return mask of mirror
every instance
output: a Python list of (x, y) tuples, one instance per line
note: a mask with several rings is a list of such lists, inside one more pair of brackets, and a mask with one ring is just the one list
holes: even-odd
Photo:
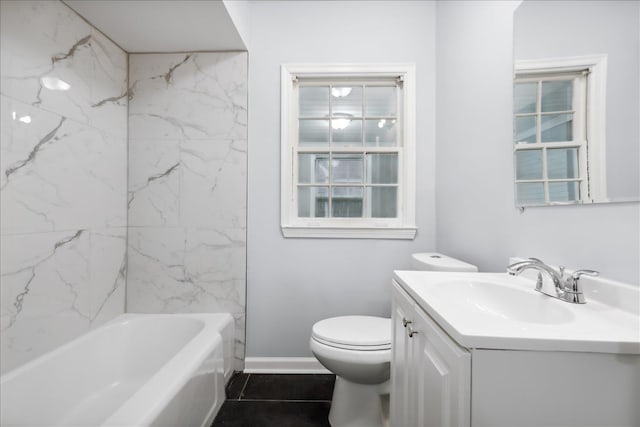
[(524, 0), (514, 14), (514, 174), (516, 207), (640, 201), (640, 1), (546, 1)]

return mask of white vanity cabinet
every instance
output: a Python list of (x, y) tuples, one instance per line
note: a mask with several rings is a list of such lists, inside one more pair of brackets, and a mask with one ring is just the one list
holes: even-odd
[[(474, 308), (465, 303), (470, 296), (460, 293), (443, 298), (437, 286), (446, 286), (453, 282), (440, 285), (439, 280), (450, 280), (443, 273), (395, 272), (392, 293), (392, 340), (390, 418), (390, 427), (438, 427), (471, 426), (475, 427), (552, 426), (640, 426), (640, 317), (629, 313), (616, 313), (614, 309), (593, 300), (584, 305), (549, 300), (532, 290), (530, 294), (544, 311), (547, 304), (566, 304), (572, 315), (565, 322), (542, 325), (540, 336), (533, 336), (531, 324), (500, 317), (482, 324), (481, 315), (470, 311)], [(575, 326), (574, 337), (559, 339), (570, 321), (580, 321), (586, 324)], [(613, 338), (598, 341), (588, 340), (586, 336), (599, 328)], [(471, 277), (479, 284), (481, 280), (499, 282), (501, 277), (479, 273)], [(590, 313), (600, 318), (598, 323), (588, 323)], [(478, 305), (478, 310), (488, 310), (486, 305)], [(602, 324), (615, 318), (611, 326)]]
[(398, 285), (394, 282), (393, 299), (393, 337), (391, 375), (392, 381), (390, 425), (399, 427), (446, 426), (470, 426), (471, 368), (471, 355), (469, 351), (461, 347), (445, 334), (437, 325)]

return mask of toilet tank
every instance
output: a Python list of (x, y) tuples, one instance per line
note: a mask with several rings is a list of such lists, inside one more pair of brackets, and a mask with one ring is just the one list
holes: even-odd
[(414, 253), (412, 256), (412, 269), (416, 270), (433, 271), (467, 272), (477, 272), (478, 270), (476, 266), (442, 254), (436, 253)]

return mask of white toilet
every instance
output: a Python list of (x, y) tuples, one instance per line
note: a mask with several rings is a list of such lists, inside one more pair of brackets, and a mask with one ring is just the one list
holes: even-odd
[[(382, 426), (382, 396), (389, 394), (389, 387), (391, 351), (391, 319), (371, 316), (343, 316), (321, 320), (313, 325), (310, 346), (312, 352), (321, 364), (336, 375), (336, 379), (329, 417), (329, 421), (332, 427), (375, 427)], [(473, 272), (478, 271), (476, 266), (436, 253), (419, 253), (412, 255), (412, 268), (416, 270)]]

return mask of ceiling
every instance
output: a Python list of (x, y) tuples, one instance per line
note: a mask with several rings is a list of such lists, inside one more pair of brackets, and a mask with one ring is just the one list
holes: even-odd
[(246, 50), (246, 46), (222, 0), (183, 0), (179, 1), (153, 0), (99, 0), (95, 1), (77, 0), (63, 0), (66, 4), (109, 37), (126, 51), (131, 53), (152, 52), (214, 51), (237, 50)]

